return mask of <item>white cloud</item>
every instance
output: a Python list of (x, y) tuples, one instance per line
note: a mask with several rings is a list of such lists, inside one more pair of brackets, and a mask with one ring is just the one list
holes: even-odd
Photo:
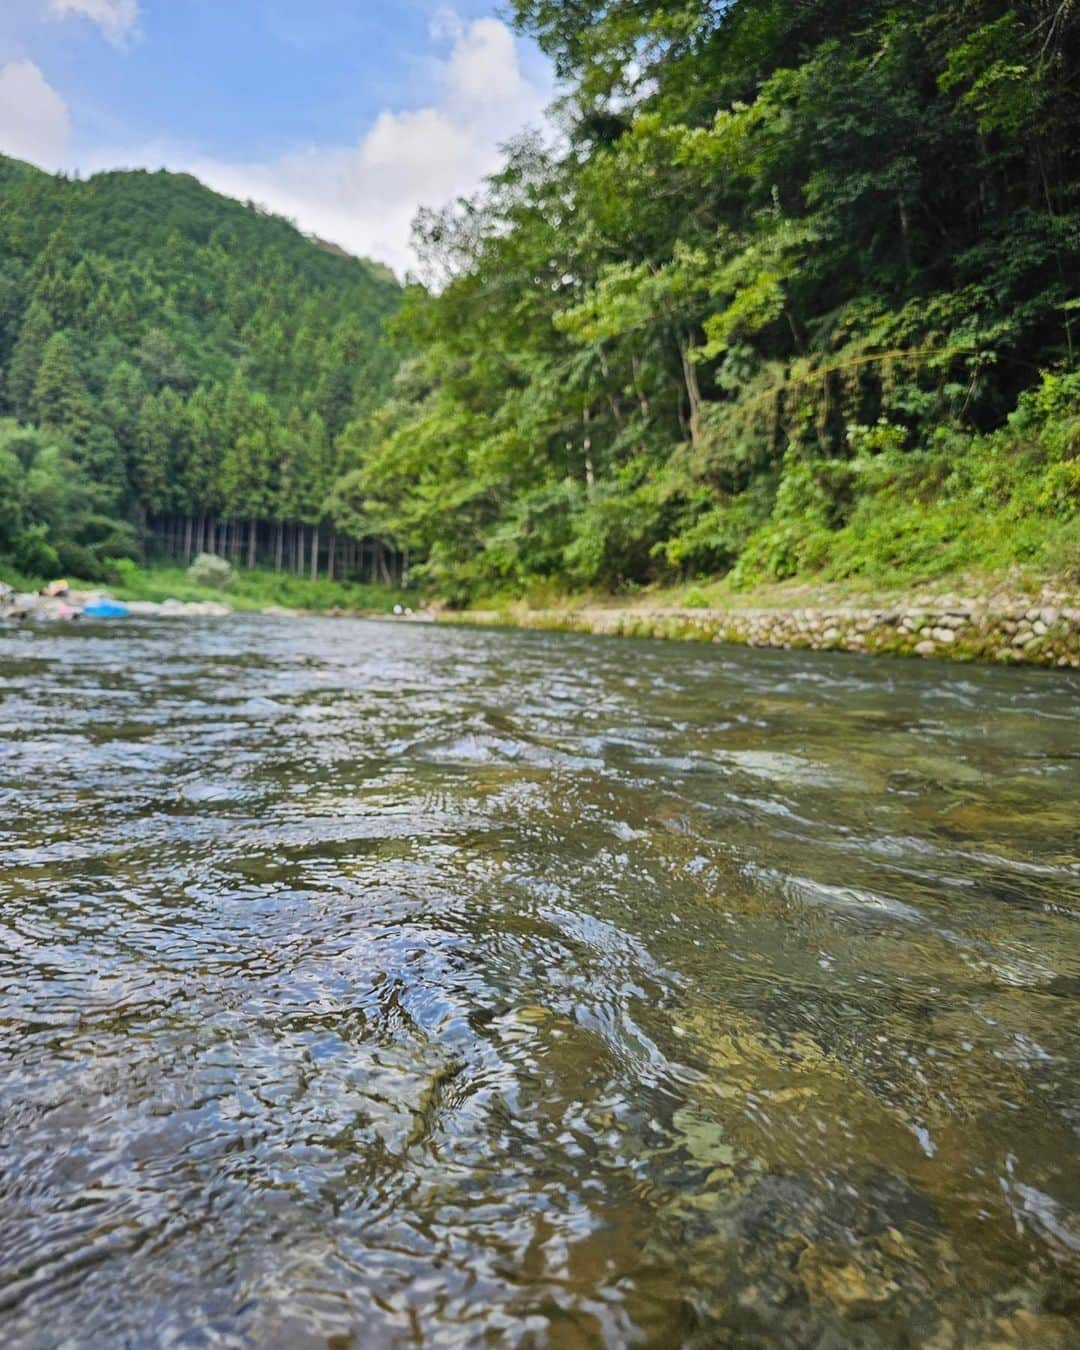
[(529, 99), (530, 90), (520, 68), (514, 37), (506, 25), (496, 19), (481, 19), (474, 22), (457, 35), (446, 69), (446, 82), (449, 107), (466, 113), (484, 108), (503, 108)]
[(0, 66), (0, 151), (13, 157), (30, 161), (44, 168), (54, 170), (60, 168), (65, 161), (70, 133), (70, 116), (64, 100), (48, 82), (38, 67), (27, 59)]
[(134, 32), (139, 16), (138, 0), (49, 0), (49, 9), (59, 16), (74, 15), (83, 17), (97, 24), (111, 41), (118, 44)]
[(499, 146), (526, 126), (540, 124), (552, 90), (545, 82), (529, 80), (522, 68), (513, 33), (493, 18), (462, 24), (451, 11), (439, 11), (437, 32), (453, 44), (446, 57), (435, 64), (431, 74), (432, 100), (414, 111), (383, 111), (357, 145), (307, 148), (265, 163), (232, 163), (159, 147), (143, 147), (135, 153), (97, 153), (82, 165), (89, 169), (137, 164), (188, 171), (224, 194), (255, 201), (297, 221), (301, 228), (359, 253), (388, 263), (401, 274), (416, 264), (409, 246), (411, 224), (419, 207), (443, 205), (474, 190), (500, 164)]

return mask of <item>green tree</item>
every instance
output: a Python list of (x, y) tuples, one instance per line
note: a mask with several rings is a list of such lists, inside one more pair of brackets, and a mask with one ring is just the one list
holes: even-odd
[(89, 437), (93, 422), (93, 410), (87, 390), (76, 363), (70, 341), (65, 333), (59, 332), (50, 338), (44, 348), (35, 383), (31, 410), (35, 421), (45, 430), (60, 433), (74, 445), (84, 445)]
[(169, 507), (169, 481), (174, 417), (164, 395), (151, 395), (145, 397), (140, 408), (136, 428), (135, 455), (131, 470), (140, 527), (145, 530), (148, 521), (162, 514)]
[(21, 326), (11, 357), (6, 383), (10, 405), (18, 418), (27, 420), (33, 415), (34, 391), (44, 350), (54, 331), (52, 319), (41, 303), (32, 303)]

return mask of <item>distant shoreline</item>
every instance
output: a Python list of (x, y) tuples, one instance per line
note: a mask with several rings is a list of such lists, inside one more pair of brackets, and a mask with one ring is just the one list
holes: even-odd
[(668, 640), (691, 640), (762, 648), (831, 651), (1080, 670), (1080, 591), (1046, 587), (1037, 595), (913, 595), (885, 600), (863, 597), (840, 603), (800, 596), (788, 605), (744, 606), (737, 604), (698, 607), (650, 603), (572, 603), (539, 608), (518, 604), (488, 609), (443, 610), (437, 615), (439, 622)]
[[(150, 601), (136, 598), (124, 586), (103, 589), (95, 594), (119, 598), (133, 617), (225, 618), (237, 612), (277, 617), (331, 617), (576, 633), (629, 638), (710, 642), (768, 649), (830, 651), (1080, 670), (1080, 589), (1048, 583), (1027, 594), (997, 588), (960, 593), (840, 594), (827, 587), (792, 586), (742, 600), (737, 595), (702, 603), (685, 603), (672, 593), (630, 599), (565, 597), (539, 605), (519, 601), (452, 609), (440, 603), (424, 607), (354, 605), (300, 606), (236, 604), (227, 594)], [(74, 593), (67, 599), (11, 590), (0, 582), (0, 620), (79, 620), (79, 608), (88, 594)]]

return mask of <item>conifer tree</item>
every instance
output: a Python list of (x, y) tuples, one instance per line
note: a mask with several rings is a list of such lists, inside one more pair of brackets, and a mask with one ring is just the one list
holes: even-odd
[(159, 516), (166, 510), (168, 502), (171, 421), (169, 412), (159, 395), (146, 395), (140, 408), (136, 432), (135, 460), (132, 466), (132, 480), (135, 491), (140, 526), (145, 529), (149, 521)]
[(85, 444), (94, 420), (92, 407), (87, 390), (75, 361), (70, 341), (65, 333), (59, 331), (51, 337), (44, 348), (34, 387), (31, 411), (36, 422), (45, 430), (62, 433), (73, 446)]
[(34, 391), (45, 346), (55, 330), (51, 317), (41, 302), (33, 302), (30, 306), (15, 344), (8, 372), (7, 387), (9, 403), (19, 420), (28, 421), (33, 415)]

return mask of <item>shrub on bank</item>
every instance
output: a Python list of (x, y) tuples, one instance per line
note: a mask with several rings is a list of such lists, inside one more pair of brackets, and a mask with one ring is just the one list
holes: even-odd
[(194, 585), (220, 591), (232, 590), (236, 579), (233, 567), (226, 559), (207, 553), (201, 553), (196, 557), (187, 570), (187, 576)]

